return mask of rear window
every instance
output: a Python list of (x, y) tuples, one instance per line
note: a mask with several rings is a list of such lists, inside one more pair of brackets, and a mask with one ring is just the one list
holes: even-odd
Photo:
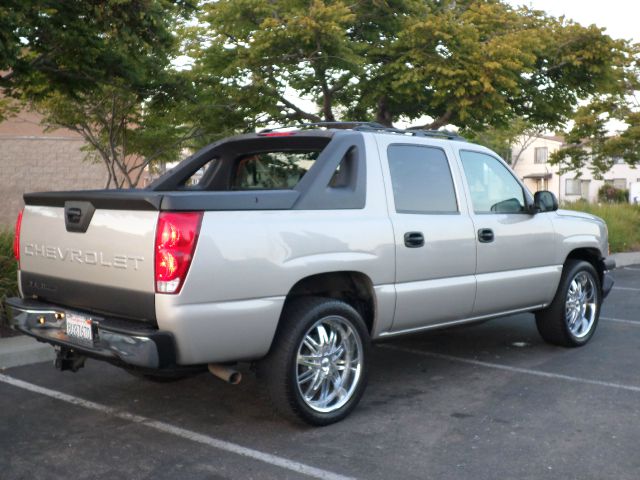
[(244, 155), (236, 160), (231, 177), (231, 190), (248, 190), (293, 189), (299, 182), (315, 162), (321, 151), (270, 151)]
[(164, 190), (240, 191), (275, 190), (291, 190), (296, 188), (300, 181), (314, 165), (332, 139), (330, 136), (311, 135), (307, 136), (266, 137), (251, 137), (225, 141), (204, 148), (202, 152), (178, 165), (174, 173), (168, 174), (155, 183), (153, 187)]

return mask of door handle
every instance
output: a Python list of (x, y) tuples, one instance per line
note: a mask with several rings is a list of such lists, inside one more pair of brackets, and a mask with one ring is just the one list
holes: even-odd
[(404, 234), (404, 243), (406, 247), (411, 248), (416, 248), (424, 246), (424, 237), (422, 232), (408, 232)]
[(478, 238), (479, 242), (484, 243), (489, 243), (494, 241), (494, 233), (492, 229), (487, 228), (483, 228), (478, 230)]

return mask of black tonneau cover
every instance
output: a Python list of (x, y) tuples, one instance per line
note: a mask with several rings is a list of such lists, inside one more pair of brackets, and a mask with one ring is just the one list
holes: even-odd
[(146, 190), (88, 190), (84, 191), (72, 191), (29, 193), (24, 195), (25, 205), (64, 207), (67, 201), (83, 201), (91, 203), (95, 209), (128, 210), (184, 211), (203, 210), (208, 211), (221, 210), (278, 210), (291, 209), (301, 193), (295, 190), (209, 192), (205, 191), (157, 192)]

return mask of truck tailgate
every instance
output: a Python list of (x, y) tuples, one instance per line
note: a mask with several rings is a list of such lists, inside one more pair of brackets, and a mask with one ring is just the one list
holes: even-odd
[[(78, 209), (71, 212), (62, 205), (34, 205), (27, 202), (23, 215), (20, 239), (20, 277), (22, 292), (26, 298), (35, 297), (72, 308), (85, 309), (112, 315), (151, 321), (155, 320), (154, 283), (154, 240), (158, 210), (130, 210), (114, 208), (96, 208), (92, 215), (84, 210), (81, 214), (91, 218), (85, 230), (66, 226), (65, 218), (72, 214), (80, 215)], [(78, 199), (70, 204), (77, 205)]]

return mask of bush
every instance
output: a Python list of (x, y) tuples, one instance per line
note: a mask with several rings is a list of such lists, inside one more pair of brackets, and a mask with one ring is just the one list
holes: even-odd
[[(14, 258), (13, 251), (13, 232), (9, 231), (0, 231), (0, 302), (6, 297), (15, 296), (18, 294), (17, 283), (17, 263)], [(3, 312), (0, 306), (0, 317), (2, 317)]]
[(603, 219), (607, 223), (609, 234), (609, 240), (611, 252), (640, 251), (640, 206), (626, 203), (613, 203), (591, 204), (584, 201), (579, 201), (572, 203), (564, 204), (562, 208), (569, 210), (577, 210), (595, 215)]
[(598, 191), (598, 199), (600, 202), (615, 203), (627, 203), (628, 201), (629, 191), (626, 189), (619, 189), (609, 184), (604, 184)]

